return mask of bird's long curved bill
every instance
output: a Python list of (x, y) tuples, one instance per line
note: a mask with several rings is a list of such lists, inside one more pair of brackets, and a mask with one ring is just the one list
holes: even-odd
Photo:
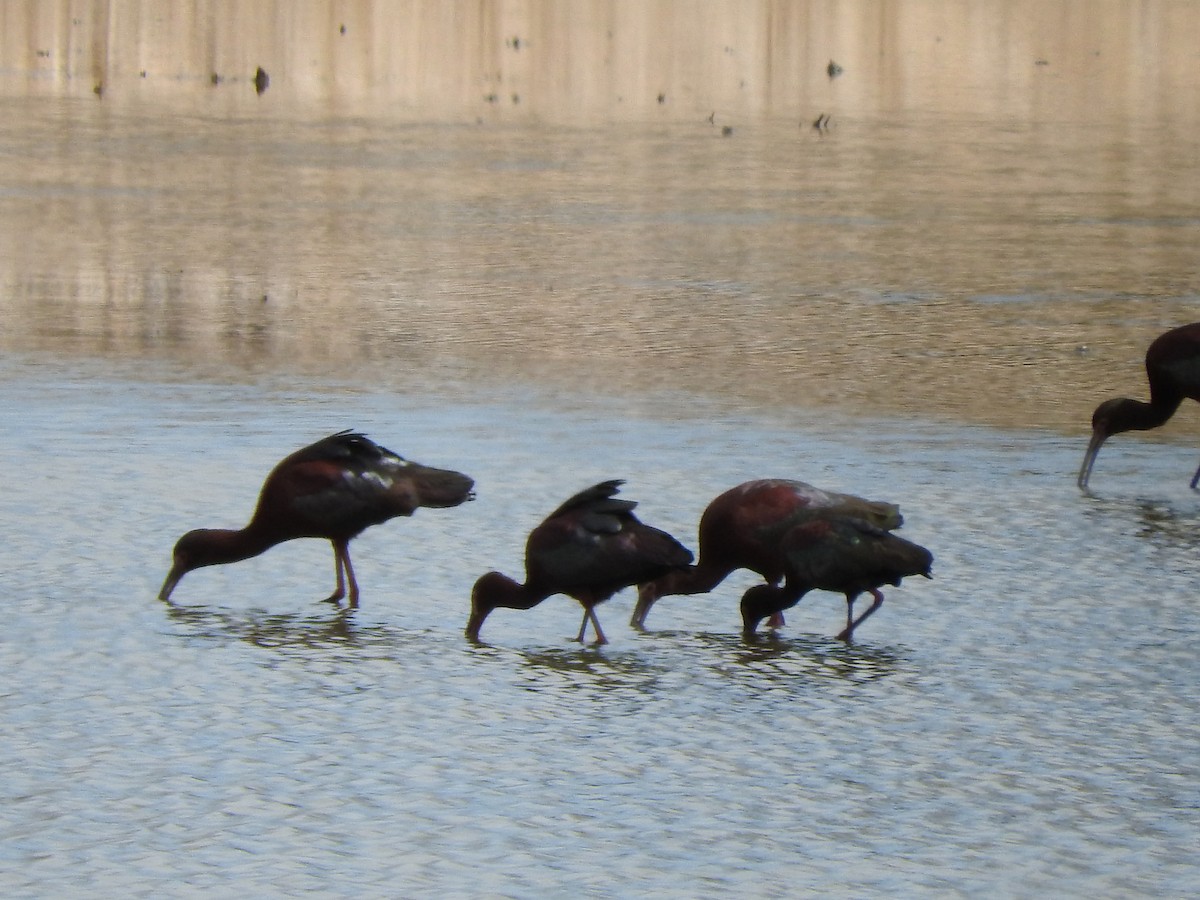
[(165, 580), (158, 596), (160, 600), (165, 601), (169, 600), (171, 594), (185, 573), (172, 567)]
[(465, 631), (466, 637), (472, 641), (480, 641), (480, 631), (483, 623), (487, 616), (487, 613), (482, 613), (472, 608)]
[(644, 586), (640, 586), (638, 592), (638, 598), (636, 602), (630, 622), (631, 626), (637, 629), (644, 628), (645, 619), (654, 603), (656, 598), (651, 596)]
[(1078, 488), (1086, 490), (1092, 469), (1099, 451), (1107, 436), (1103, 431), (1094, 431), (1086, 451), (1077, 479)]

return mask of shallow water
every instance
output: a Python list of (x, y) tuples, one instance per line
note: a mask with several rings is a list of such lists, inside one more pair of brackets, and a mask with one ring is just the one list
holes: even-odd
[[(1192, 895), (1200, 879), (1196, 581), (1195, 407), (1190, 403), (1161, 433), (1114, 438), (1100, 455), (1089, 496), (1074, 488), (1091, 408), (1109, 393), (1144, 394), (1141, 354), (1155, 333), (1197, 316), (1200, 142), (1168, 108), (1072, 105), (1089, 73), (1054, 60), (1027, 117), (1010, 115), (1012, 84), (983, 78), (1006, 103), (883, 111), (841, 106), (829, 133), (774, 119), (741, 120), (728, 138), (706, 122), (440, 125), (240, 109), (45, 99), (0, 101), (0, 462), (10, 477), (0, 497), (0, 582), (8, 599), (0, 695), (0, 889), (6, 896), (240, 894), (604, 896)], [(778, 637), (749, 646), (740, 637), (736, 602), (751, 579), (736, 575), (709, 596), (662, 600), (643, 635), (628, 629), (629, 592), (599, 608), (610, 646), (573, 645), (581, 612), (565, 597), (488, 618), (479, 647), (462, 637), (473, 579), (493, 567), (517, 575), (525, 534), (570, 492), (618, 476), (646, 519), (690, 543), (703, 505), (731, 484), (779, 475), (901, 504), (906, 535), (934, 551), (934, 580), (908, 580), (846, 647), (841, 597), (807, 596)], [(475, 476), (478, 500), (372, 529), (353, 544), (364, 606), (346, 614), (319, 603), (334, 581), (329, 546), (299, 541), (240, 564), (189, 574), (168, 605), (155, 600), (176, 537), (192, 527), (242, 525), (270, 465), (298, 445), (351, 426), (408, 456)], [(1192, 57), (1161, 61), (1186, 88)]]
[[(1080, 442), (1039, 433), (894, 420), (778, 424), (754, 416), (645, 417), (635, 403), (581, 399), (575, 409), (523, 392), (461, 395), (452, 403), (319, 381), (250, 380), (240, 386), (193, 383), (157, 364), (69, 363), (34, 354), (4, 362), (0, 390), (10, 423), (0, 449), (9, 480), (0, 509), (13, 528), (2, 550), (9, 611), (0, 651), (5, 672), (3, 884), (7, 895), (172, 893), (208, 890), (465, 895), (793, 895), (804, 891), (864, 894), (1188, 894), (1197, 882), (1200, 726), (1190, 696), (1197, 677), (1194, 535), (1200, 503), (1186, 488), (1191, 449), (1131, 443), (1103, 474), (1104, 495), (1083, 497), (1072, 484)], [(642, 635), (628, 629), (629, 592), (599, 608), (612, 644), (602, 649), (573, 645), (579, 607), (557, 597), (528, 612), (497, 611), (476, 647), (462, 638), (471, 581), (490, 567), (516, 572), (524, 533), (569, 491), (603, 477), (623, 476), (644, 517), (694, 543), (694, 520), (706, 501), (730, 483), (776, 472), (901, 503), (907, 535), (935, 551), (935, 578), (898, 587), (850, 647), (833, 640), (843, 614), (840, 597), (812, 594), (791, 612), (783, 636), (749, 647), (738, 636), (739, 576), (706, 597), (663, 599)], [(345, 614), (317, 602), (333, 581), (328, 545), (299, 541), (237, 565), (190, 574), (169, 606), (154, 599), (176, 534), (196, 525), (238, 525), (273, 460), (301, 441), (352, 423), (419, 460), (460, 468), (479, 479), (479, 500), (458, 510), (429, 510), (366, 532), (354, 547), (364, 606)]]
[[(159, 108), (98, 107), (75, 101), (4, 101), (0, 174), (12, 185), (0, 198), (0, 278), (6, 321), (0, 348), (169, 359), (208, 379), (267, 372), (326, 375), (403, 390), (452, 391), (461, 382), (508, 380), (571, 393), (639, 394), (668, 415), (680, 392), (718, 398), (735, 410), (843, 409), (886, 415), (907, 412), (1009, 426), (1036, 426), (1082, 432), (1099, 397), (1146, 390), (1140, 359), (1152, 335), (1199, 316), (1200, 139), (1155, 120), (1127, 122), (1109, 134), (1107, 124), (966, 120), (919, 112), (843, 123), (825, 138), (789, 121), (764, 120), (725, 139), (707, 123), (597, 126), (424, 126), (382, 119), (211, 118), (197, 111), (165, 117)], [(1197, 432), (1194, 414), (1172, 425)]]

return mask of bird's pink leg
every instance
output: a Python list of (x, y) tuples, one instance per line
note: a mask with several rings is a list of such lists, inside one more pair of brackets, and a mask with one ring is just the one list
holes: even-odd
[[(767, 628), (776, 629), (786, 626), (783, 610), (779, 610), (771, 614), (765, 623)], [(767, 581), (770, 586), (778, 589), (779, 585), (778, 579)]]
[(607, 639), (603, 632), (593, 607), (588, 609), (588, 613), (591, 619), (596, 636), (596, 645), (607, 644)]
[[(343, 561), (344, 545), (335, 540), (331, 540), (334, 552), (336, 583), (335, 591), (323, 601), (337, 605), (346, 593), (343, 575)], [(356, 586), (351, 575), (352, 590), (356, 593)]]
[(847, 603), (847, 626), (836, 638), (851, 643), (853, 631), (882, 605), (884, 598), (881, 592), (875, 588), (870, 590), (874, 600), (872, 604), (858, 619), (853, 619), (853, 601), (848, 598)]
[(342, 543), (342, 561), (348, 585), (348, 593), (347, 604), (348, 608), (357, 608), (359, 604), (359, 590), (351, 563), (348, 546), (348, 542)]
[(606, 644), (607, 640), (596, 617), (592, 607), (586, 606), (581, 628), (575, 640), (583, 644), (587, 625), (591, 620), (596, 636), (596, 644)]

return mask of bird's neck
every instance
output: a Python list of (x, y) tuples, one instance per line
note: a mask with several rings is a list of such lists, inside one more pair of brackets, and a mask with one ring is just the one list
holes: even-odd
[(539, 591), (527, 585), (522, 585), (506, 575), (494, 571), (486, 574), (477, 581), (472, 592), (471, 612), (468, 620), (467, 635), (476, 641), (483, 623), (493, 610), (500, 608), (526, 610), (531, 608), (550, 595), (554, 591)]
[(1151, 402), (1146, 402), (1129, 399), (1121, 408), (1119, 417), (1114, 417), (1113, 433), (1137, 430), (1147, 430), (1157, 428), (1170, 419), (1182, 402), (1182, 395), (1160, 391), (1152, 391)]
[(523, 610), (527, 610), (537, 605), (551, 595), (555, 591), (542, 589), (532, 582), (523, 584), (505, 576), (499, 576), (493, 583), (493, 591), (491, 595), (491, 604), (493, 608), (501, 608)]
[(279, 542), (251, 526), (241, 529), (209, 529), (204, 532), (205, 550), (204, 557), (209, 565), (235, 563), (259, 555)]
[(728, 573), (705, 565), (702, 560), (698, 565), (672, 571), (651, 582), (655, 598), (674, 595), (688, 595), (710, 592)]

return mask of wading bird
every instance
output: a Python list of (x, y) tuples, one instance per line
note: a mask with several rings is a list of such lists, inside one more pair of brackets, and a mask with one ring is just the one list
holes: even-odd
[(577, 640), (582, 642), (590, 620), (598, 644), (607, 643), (593, 608), (623, 588), (660, 577), (670, 571), (691, 565), (693, 554), (668, 533), (642, 523), (632, 512), (637, 502), (616, 498), (622, 480), (604, 481), (571, 497), (532, 531), (527, 539), (525, 557), (526, 579), (524, 585), (495, 570), (480, 577), (474, 586), (466, 636), (476, 641), (485, 619), (496, 608), (528, 610), (554, 594), (565, 594), (577, 600), (585, 610)]
[[(1147, 430), (1159, 427), (1170, 419), (1184, 399), (1200, 400), (1200, 323), (1193, 323), (1167, 331), (1154, 340), (1147, 349), (1145, 362), (1150, 392), (1150, 402), (1127, 398), (1111, 399), (1100, 404), (1095, 410), (1092, 420), (1093, 433), (1078, 475), (1077, 485), (1085, 490), (1098, 453), (1105, 440), (1112, 435), (1135, 430)], [(1200, 480), (1200, 467), (1191, 479), (1190, 487), (1195, 488)]]
[(349, 542), (367, 528), (398, 516), (411, 516), (418, 507), (445, 508), (473, 499), (473, 479), (458, 472), (434, 468), (407, 460), (358, 433), (344, 430), (297, 451), (278, 463), (263, 483), (255, 513), (244, 529), (197, 529), (184, 534), (174, 547), (173, 564), (158, 596), (166, 601), (185, 574), (200, 567), (232, 563), (253, 557), (280, 543), (299, 538), (324, 538), (333, 544), (337, 589), (326, 600), (335, 604), (348, 594), (348, 607), (358, 606), (359, 590), (350, 561)]
[[(810, 590), (823, 590), (845, 594), (847, 603), (847, 624), (837, 638), (850, 642), (855, 629), (881, 606), (884, 598), (879, 589), (884, 584), (899, 585), (902, 577), (920, 575), (931, 578), (932, 554), (923, 547), (859, 519), (818, 510), (791, 527), (781, 540), (780, 551), (784, 564), (784, 580), (781, 586), (766, 584), (754, 586), (745, 593), (741, 602), (744, 637), (753, 638), (760, 621), (793, 606)], [(853, 614), (854, 600), (864, 591), (872, 594), (875, 602), (856, 620)]]
[[(655, 581), (642, 584), (631, 622), (632, 627), (643, 629), (649, 612), (656, 600), (668, 595), (705, 593), (714, 589), (734, 570), (747, 569), (761, 575), (770, 586), (778, 586), (785, 573), (785, 561), (780, 551), (782, 539), (793, 525), (818, 510), (856, 517), (884, 530), (898, 529), (903, 520), (896, 505), (841, 493), (825, 491), (803, 482), (783, 479), (764, 479), (746, 482), (718, 495), (706, 508), (699, 522), (699, 561), (694, 567), (670, 573)], [(782, 616), (773, 617), (772, 625), (783, 625)]]

